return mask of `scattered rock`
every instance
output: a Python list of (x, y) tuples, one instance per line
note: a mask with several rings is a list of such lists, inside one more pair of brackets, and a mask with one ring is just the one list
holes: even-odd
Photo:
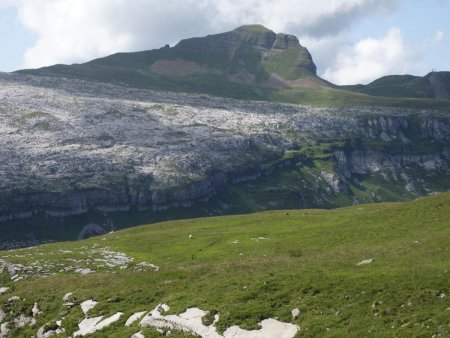
[(375, 260), (371, 258), (369, 259), (363, 260), (356, 265), (358, 266), (370, 264)]
[(4, 311), (0, 308), (0, 324), (2, 322), (6, 315)]
[(20, 299), (21, 298), (17, 296), (13, 296), (9, 298), (8, 301), (8, 302), (19, 301)]
[(51, 337), (55, 335), (59, 335), (65, 332), (65, 329), (61, 328), (60, 324), (59, 326), (58, 324), (59, 328), (55, 329), (50, 329), (46, 330), (47, 326), (48, 325), (43, 325), (37, 332), (37, 338), (47, 338)]
[(288, 323), (283, 323), (275, 319), (268, 319), (264, 320), (260, 323), (261, 329), (249, 331), (241, 329), (237, 326), (230, 327), (225, 331), (223, 336), (218, 333), (214, 325), (219, 319), (219, 315), (215, 314), (215, 319), (213, 325), (207, 326), (202, 323), (202, 318), (208, 313), (198, 308), (191, 308), (178, 315), (170, 315), (164, 316), (160, 313), (164, 305), (158, 305), (152, 312), (143, 318), (140, 324), (141, 327), (152, 327), (158, 329), (171, 329), (189, 333), (203, 337), (214, 338), (265, 338), (269, 337), (286, 338), (293, 338), (297, 333), (300, 328), (296, 325)]
[(187, 310), (179, 315), (170, 315), (164, 316), (160, 313), (164, 305), (158, 305), (150, 314), (144, 317), (140, 323), (140, 327), (152, 327), (162, 329), (175, 329), (175, 330), (189, 333), (203, 337), (218, 338), (222, 337), (217, 332), (215, 326), (205, 326), (202, 322), (202, 317), (206, 315), (206, 312), (196, 308), (191, 308)]
[(86, 318), (78, 324), (79, 331), (75, 332), (73, 336), (84, 336), (93, 333), (111, 325), (119, 320), (123, 313), (119, 312), (112, 316), (107, 318), (103, 320), (103, 316), (91, 318)]
[(8, 293), (9, 288), (10, 287), (0, 287), (0, 296), (6, 293), (7, 291)]
[(293, 309), (291, 312), (293, 320), (294, 319), (298, 318), (300, 314), (300, 310), (297, 308)]
[(8, 326), (10, 324), (8, 323), (4, 323), (0, 325), (0, 338), (4, 338), (8, 336), (11, 331)]
[(145, 336), (140, 332), (134, 334), (129, 338), (145, 338)]
[(38, 303), (36, 302), (35, 302), (33, 307), (32, 309), (32, 313), (34, 318), (38, 317), (40, 313), (40, 311), (38, 307)]
[(75, 270), (75, 272), (80, 274), (82, 275), (84, 275), (95, 272), (89, 268), (79, 268)]
[(141, 311), (143, 312), (139, 312), (135, 313), (129, 317), (125, 324), (125, 326), (130, 326), (136, 321), (142, 318), (146, 313), (146, 311)]
[(158, 310), (161, 312), (162, 311), (166, 312), (170, 310), (170, 307), (166, 304), (161, 304), (158, 306)]
[(34, 318), (26, 316), (23, 314), (20, 315), (14, 319), (14, 324), (15, 328), (20, 328), (24, 327), (28, 325), (33, 325), (37, 322), (36, 321)]
[(251, 238), (252, 241), (256, 241), (257, 242), (263, 240), (268, 240), (268, 238), (262, 237), (257, 237), (255, 238)]
[(160, 268), (157, 266), (151, 263), (145, 262), (141, 262), (137, 264), (138, 270), (140, 271), (144, 269), (153, 269), (155, 271), (159, 271)]
[(63, 301), (66, 302), (68, 301), (73, 294), (73, 292), (68, 292), (70, 293), (66, 293), (63, 297)]
[(266, 319), (259, 323), (262, 329), (256, 330), (252, 330), (250, 331), (242, 329), (237, 326), (233, 326), (227, 329), (224, 333), (223, 337), (226, 338), (264, 338), (268, 337), (287, 338), (292, 338), (296, 335), (300, 328), (296, 325), (288, 323), (284, 323), (272, 318), (269, 319)]
[(85, 315), (87, 315), (88, 312), (95, 307), (98, 303), (92, 300), (92, 299), (90, 300), (84, 301), (84, 302), (80, 304), (81, 308)]

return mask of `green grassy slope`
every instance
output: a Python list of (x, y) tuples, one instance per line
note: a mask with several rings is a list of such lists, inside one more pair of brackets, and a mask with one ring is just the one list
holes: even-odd
[[(119, 311), (126, 312), (119, 322), (92, 336), (99, 337), (127, 337), (140, 330), (136, 327), (124, 328), (124, 322), (133, 312), (153, 309), (158, 303), (165, 302), (171, 306), (171, 312), (178, 313), (189, 307), (196, 306), (206, 310), (218, 310), (222, 316), (217, 326), (222, 329), (234, 324), (253, 329), (261, 319), (272, 317), (301, 325), (298, 337), (442, 337), (450, 335), (450, 222), (450, 192), (410, 202), (355, 206), (331, 211), (319, 210), (276, 211), (241, 216), (217, 217), (168, 222), (135, 228), (79, 242), (53, 244), (24, 250), (0, 253), (0, 259), (25, 265), (36, 260), (52, 262), (57, 271), (57, 263), (69, 258), (87, 259), (94, 249), (104, 247), (123, 252), (139, 261), (154, 263), (162, 268), (159, 272), (96, 268), (97, 272), (83, 276), (72, 273), (57, 273), (44, 278), (33, 277), (12, 284), (5, 271), (1, 274), (0, 285), (12, 287), (8, 293), (0, 297), (0, 307), (7, 312), (6, 320), (11, 320), (20, 313), (29, 312), (37, 300), (42, 311), (36, 327), (63, 317), (63, 325), (71, 334), (83, 316), (78, 306), (68, 310), (62, 303), (65, 292), (75, 292), (74, 297), (80, 301), (92, 298), (99, 302), (90, 315), (111, 315)], [(22, 337), (34, 335), (37, 329), (25, 328), (14, 331), (12, 337)], [(293, 321), (290, 310), (297, 307), (301, 310), (300, 317)], [(23, 299), (10, 306), (8, 300), (13, 294)], [(358, 266), (358, 261), (373, 258), (373, 264)], [(156, 331), (145, 329), (146, 337), (159, 337)]]
[[(162, 76), (140, 68), (131, 71), (128, 67), (122, 67), (115, 65), (90, 63), (82, 65), (59, 65), (44, 69), (20, 71), (20, 73), (43, 76), (64, 77), (112, 83), (126, 84), (134, 87), (178, 92), (195, 93), (204, 93), (216, 96), (240, 99), (258, 100), (318, 106), (337, 107), (364, 106), (378, 106), (401, 107), (424, 109), (434, 109), (444, 111), (450, 111), (450, 101), (423, 97), (389, 97), (388, 92), (381, 96), (371, 92), (366, 93), (361, 90), (350, 90), (346, 87), (341, 88), (308, 86), (308, 85), (276, 89), (229, 81), (229, 79), (220, 74), (188, 75), (181, 77), (173, 78)], [(284, 74), (288, 74), (289, 68), (271, 61), (274, 59), (269, 59), (264, 69), (268, 71), (275, 71)], [(258, 76), (262, 78), (267, 77), (264, 70)], [(300, 73), (296, 75), (308, 76)], [(286, 57), (281, 54), (280, 58)], [(289, 50), (286, 54), (292, 53)]]
[(419, 98), (376, 96), (365, 93), (352, 91), (344, 89), (329, 88), (325, 87), (321, 88), (294, 87), (275, 90), (272, 90), (269, 95), (273, 101), (303, 104), (317, 106), (340, 107), (363, 106), (378, 106), (399, 107), (425, 109), (434, 109), (444, 111), (449, 111), (450, 107), (450, 101), (427, 98)]
[(395, 75), (385, 76), (366, 85), (340, 86), (343, 89), (366, 94), (374, 96), (414, 98), (433, 98), (448, 99), (450, 96), (450, 72), (432, 72), (423, 77), (408, 75)]

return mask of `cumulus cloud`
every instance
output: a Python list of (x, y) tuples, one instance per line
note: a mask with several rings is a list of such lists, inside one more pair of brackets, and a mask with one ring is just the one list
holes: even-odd
[(331, 36), (337, 36), (361, 18), (392, 10), (400, 0), (317, 0), (313, 2), (305, 0), (125, 0), (5, 0), (17, 6), (21, 23), (36, 35), (36, 43), (28, 49), (24, 57), (24, 67), (38, 67), (58, 63), (80, 62), (120, 51), (132, 51), (156, 48), (168, 43), (173, 44), (183, 38), (228, 30), (243, 24), (260, 23), (276, 31), (282, 31), (297, 34), (301, 37), (327, 40)]
[(323, 77), (328, 80), (337, 84), (356, 84), (360, 83), (365, 84), (379, 77), (390, 74), (397, 74), (416, 73), (425, 69), (425, 65), (421, 63), (421, 54), (423, 50), (413, 45), (408, 44), (404, 39), (400, 28), (392, 27), (385, 36), (379, 39), (369, 38), (362, 39), (354, 45), (342, 49), (336, 56), (334, 63), (324, 71)]
[(216, 0), (207, 2), (215, 14), (213, 22), (218, 22), (225, 26), (247, 23), (261, 23), (277, 31), (286, 31), (297, 32), (303, 35), (319, 37), (326, 35), (334, 35), (347, 28), (360, 18), (382, 12), (391, 11), (397, 6), (398, 0), (318, 0), (314, 1), (306, 0)]
[(205, 23), (200, 11), (200, 7), (195, 5), (194, 1), (189, 0), (181, 2), (168, 0), (161, 7), (155, 1), (137, 0), (76, 0), (36, 0), (19, 2), (19, 20), (36, 35), (37, 39), (35, 45), (28, 49), (24, 58), (24, 67), (36, 67), (58, 63), (69, 63), (83, 61), (121, 51), (133, 51), (159, 47), (169, 42), (173, 42), (196, 31)]

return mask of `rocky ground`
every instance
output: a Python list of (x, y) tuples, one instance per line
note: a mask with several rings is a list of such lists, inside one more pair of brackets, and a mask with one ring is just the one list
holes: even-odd
[[(115, 269), (129, 269), (137, 271), (151, 270), (158, 271), (159, 267), (149, 263), (141, 262), (134, 262), (134, 259), (121, 252), (115, 252), (108, 248), (95, 245), (91, 247), (86, 246), (79, 249), (76, 252), (68, 250), (60, 250), (56, 252), (48, 253), (43, 253), (38, 250), (31, 253), (23, 252), (23, 254), (3, 255), (0, 261), (0, 275), (4, 272), (8, 273), (12, 282), (15, 282), (32, 277), (45, 277), (56, 273), (73, 272), (84, 275), (98, 271), (112, 271)], [(23, 265), (22, 261), (27, 262)]]
[[(286, 153), (299, 151), (305, 147), (328, 142), (356, 140), (362, 138), (374, 141), (373, 149), (359, 149), (357, 144), (332, 152), (337, 164), (334, 169), (320, 171), (316, 178), (329, 186), (327, 194), (348, 191), (348, 181), (359, 175), (378, 173), (404, 180), (403, 185), (414, 193), (422, 179), (405, 170), (411, 165), (418, 165), (427, 172), (448, 172), (450, 125), (448, 114), (399, 108), (358, 107), (350, 108), (324, 108), (253, 101), (243, 101), (199, 95), (159, 92), (112, 85), (54, 78), (37, 77), (2, 73), (0, 79), (0, 221), (28, 219), (38, 212), (56, 218), (95, 210), (106, 213), (136, 209), (158, 211), (173, 206), (189, 206), (196, 202), (209, 200), (220, 187), (233, 183), (254, 180), (286, 160)], [(400, 150), (383, 153), (383, 144), (411, 145), (417, 142), (439, 146), (414, 154)], [(435, 188), (428, 188), (428, 194)]]

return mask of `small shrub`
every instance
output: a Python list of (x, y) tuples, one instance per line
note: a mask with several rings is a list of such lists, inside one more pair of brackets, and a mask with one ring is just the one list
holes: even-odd
[(209, 326), (213, 324), (215, 319), (215, 315), (219, 313), (218, 312), (217, 310), (210, 310), (212, 311), (208, 311), (202, 318), (202, 324), (206, 326)]

